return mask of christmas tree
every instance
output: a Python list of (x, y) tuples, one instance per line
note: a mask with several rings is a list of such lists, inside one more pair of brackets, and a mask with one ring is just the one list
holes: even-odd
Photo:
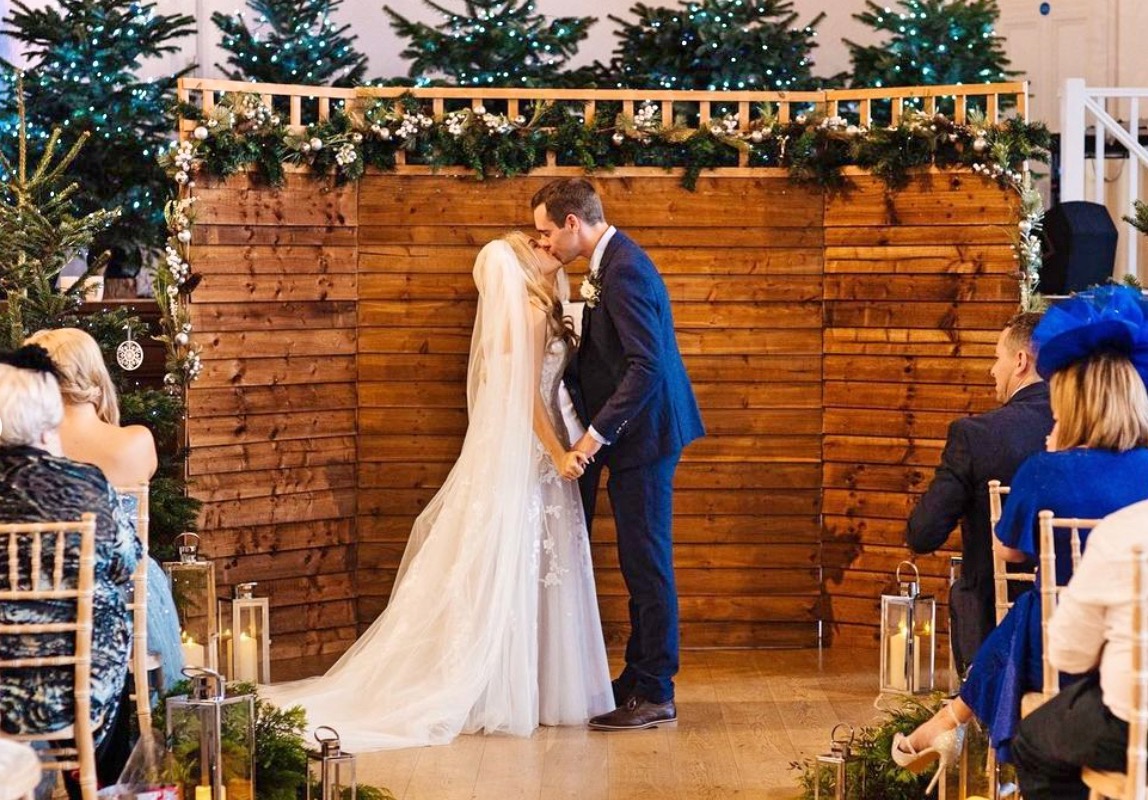
[(354, 49), (355, 35), (347, 36), (350, 25), (337, 26), (332, 17), (343, 0), (248, 0), (247, 4), (257, 17), (257, 23), (250, 28), (241, 11), (231, 16), (215, 11), (211, 18), (223, 35), (221, 46), (232, 54), (226, 60), (233, 69), (216, 64), (229, 79), (288, 84), (328, 85), (349, 87), (362, 83), (368, 60)]
[(1006, 69), (1010, 62), (1005, 55), (1001, 37), (995, 35), (994, 26), (1000, 14), (996, 0), (899, 0), (897, 11), (867, 0), (867, 10), (853, 16), (878, 32), (889, 34), (888, 39), (879, 45), (863, 46), (847, 40), (853, 66), (852, 86), (857, 87), (873, 87), (919, 85), (948, 85), (1007, 81), (1018, 73)]
[[(93, 249), (101, 234), (117, 223), (121, 210), (112, 208), (77, 215), (74, 200), (85, 194), (77, 180), (88, 149), (97, 138), (83, 132), (66, 150), (60, 145), (65, 137), (59, 127), (50, 132), (40, 155), (34, 159), (29, 154), (28, 126), (19, 78), (11, 98), (15, 107), (15, 159), (0, 156), (0, 291), (6, 300), (0, 307), (0, 348), (14, 348), (36, 330), (74, 326), (87, 331), (99, 342), (120, 397), (122, 424), (146, 424), (163, 447), (160, 468), (150, 484), (150, 507), (153, 552), (165, 553), (178, 533), (195, 528), (199, 503), (186, 496), (181, 450), (174, 443), (184, 408), (180, 397), (138, 386), (128, 371), (118, 368), (114, 354), (127, 328), (138, 340), (147, 335), (146, 326), (126, 305), (82, 314), (83, 279), (62, 293), (55, 288), (61, 270), (77, 251)], [(102, 267), (107, 254), (95, 256), (88, 273)]]
[(811, 72), (817, 26), (825, 16), (823, 12), (807, 25), (799, 26), (790, 0), (704, 0), (672, 7), (650, 7), (638, 2), (630, 11), (638, 19), (632, 22), (610, 15), (610, 19), (619, 24), (616, 54), (601, 83), (623, 87), (692, 90), (793, 90), (814, 87), (817, 83)]
[(530, 0), (465, 0), (465, 12), (455, 13), (429, 0), (424, 3), (446, 19), (437, 28), (410, 20), (388, 6), (383, 6), (396, 32), (411, 43), (400, 55), (412, 61), (409, 75), (420, 85), (442, 82), (464, 86), (555, 86), (576, 84), (580, 79), (563, 69), (596, 19), (592, 17), (563, 17), (547, 20)]
[[(17, 0), (4, 32), (23, 45), (30, 66), (26, 79), (30, 148), (41, 153), (53, 126), (61, 126), (64, 147), (75, 143), (85, 132), (91, 134), (82, 157), (69, 168), (79, 187), (73, 199), (80, 215), (101, 209), (121, 208), (120, 217), (94, 237), (92, 252), (111, 251), (110, 272), (132, 275), (164, 241), (163, 205), (171, 186), (155, 158), (170, 138), (173, 123), (166, 114), (178, 75), (147, 81), (136, 76), (144, 60), (178, 51), (171, 42), (194, 31), (194, 20), (187, 15), (157, 15), (154, 4), (119, 0), (61, 0), (56, 4), (34, 9)], [(17, 122), (16, 95), (12, 85), (16, 70), (6, 62), (6, 90), (0, 104), (0, 127), (10, 159)]]

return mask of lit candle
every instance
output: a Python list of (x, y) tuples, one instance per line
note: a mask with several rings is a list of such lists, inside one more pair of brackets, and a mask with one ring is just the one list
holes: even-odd
[[(208, 785), (200, 785), (195, 787), (195, 800), (213, 800), (212, 793), (212, 787)], [(215, 800), (226, 800), (226, 787), (220, 786), (218, 796)]]
[(241, 632), (235, 644), (236, 659), (235, 680), (258, 682), (258, 656), (256, 640), (245, 632)]
[[(205, 649), (203, 645), (197, 644), (191, 636), (185, 634), (181, 646), (186, 666), (203, 667), (205, 664)], [(197, 796), (196, 800), (200, 800)]]
[(897, 632), (889, 637), (887, 661), (887, 673), (888, 687), (893, 690), (902, 691), (907, 690), (906, 675), (906, 628), (902, 625)]
[(223, 649), (221, 670), (229, 680), (236, 680), (235, 673), (235, 665), (233, 659), (233, 638), (230, 629), (225, 629), (221, 637)]

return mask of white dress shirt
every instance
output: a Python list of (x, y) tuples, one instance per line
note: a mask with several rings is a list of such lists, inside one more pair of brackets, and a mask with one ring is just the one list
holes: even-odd
[[(575, 444), (582, 433), (574, 434), (583, 428), (574, 411), (574, 405), (568, 389), (564, 382), (559, 385), (558, 400), (561, 411), (568, 433), (571, 437), (571, 444)], [(597, 275), (606, 246), (616, 232), (616, 228), (610, 225), (597, 242), (591, 255), (589, 271), (591, 275)], [(612, 443), (604, 437), (591, 425), (588, 430), (592, 438), (602, 445), (608, 445)]]
[(1131, 665), (1133, 622), (1133, 585), (1132, 550), (1134, 546), (1148, 547), (1148, 501), (1141, 501), (1109, 515), (1089, 535), (1083, 557), (1068, 585), (1062, 591), (1049, 628), (1049, 659), (1059, 671), (1076, 674), (1100, 667), (1100, 682), (1104, 704), (1120, 719), (1129, 721), (1132, 709)]

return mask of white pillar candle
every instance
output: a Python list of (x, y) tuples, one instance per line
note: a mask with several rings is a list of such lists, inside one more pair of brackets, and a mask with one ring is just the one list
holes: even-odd
[(189, 635), (181, 643), (185, 664), (186, 666), (201, 667), (205, 666), (205, 650), (204, 646), (195, 642)]
[(888, 672), (887, 676), (889, 689), (899, 691), (907, 691), (905, 663), (906, 657), (906, 631), (902, 628), (889, 637), (887, 661)]
[(257, 642), (245, 632), (241, 632), (235, 643), (236, 661), (235, 680), (257, 682), (259, 678), (258, 671), (258, 655)]

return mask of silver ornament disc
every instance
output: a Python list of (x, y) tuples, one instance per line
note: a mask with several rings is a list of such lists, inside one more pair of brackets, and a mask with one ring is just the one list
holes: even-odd
[(122, 369), (129, 371), (133, 371), (137, 369), (142, 365), (144, 358), (144, 353), (143, 349), (139, 343), (130, 339), (120, 343), (117, 348), (116, 353), (117, 362)]

